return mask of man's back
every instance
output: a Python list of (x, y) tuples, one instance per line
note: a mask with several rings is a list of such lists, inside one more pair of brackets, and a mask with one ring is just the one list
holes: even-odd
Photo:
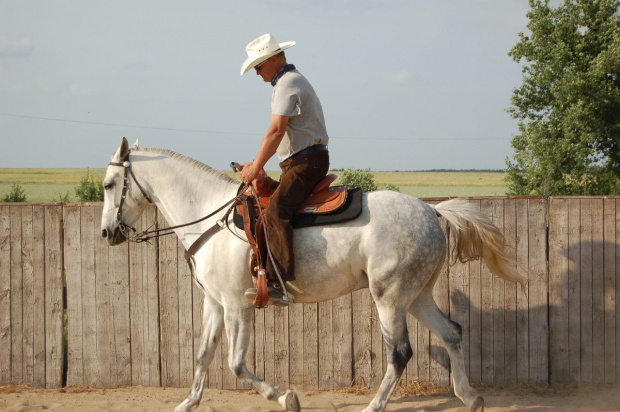
[(285, 136), (278, 148), (277, 153), (280, 160), (284, 160), (293, 154), (307, 147), (318, 144), (327, 145), (329, 138), (327, 132), (321, 104), (318, 97), (313, 88), (306, 78), (296, 70), (291, 70), (282, 76), (277, 82), (273, 90), (271, 106), (272, 114), (276, 115), (289, 116), (289, 120)]

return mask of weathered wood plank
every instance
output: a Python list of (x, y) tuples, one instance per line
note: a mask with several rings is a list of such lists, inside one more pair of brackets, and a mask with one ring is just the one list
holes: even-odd
[(45, 243), (45, 210), (44, 206), (38, 205), (32, 205), (33, 223), (32, 227), (33, 243), (32, 259), (33, 265), (33, 304), (32, 308), (33, 312), (33, 385), (39, 387), (45, 387), (46, 383), (46, 338), (45, 299), (46, 289), (48, 286), (45, 281), (45, 248), (47, 247)]
[(9, 385), (11, 381), (12, 336), (11, 335), (11, 229), (10, 208), (5, 205), (0, 205), (0, 347), (4, 349), (0, 351), (0, 385)]
[(616, 353), (616, 318), (617, 314), (615, 305), (616, 297), (615, 284), (616, 286), (616, 199), (604, 198), (604, 204), (603, 241), (604, 245), (603, 249), (604, 255), (604, 311), (605, 353), (605, 377), (604, 382), (608, 384), (616, 383), (616, 364), (617, 360)]
[[(520, 286), (513, 282), (505, 282), (505, 347), (505, 352), (504, 356), (505, 362), (505, 384), (515, 384), (517, 381), (517, 325), (517, 290)], [(506, 254), (516, 263), (517, 256), (516, 251), (517, 224), (516, 219), (516, 204), (515, 199), (508, 198), (504, 200), (504, 226), (505, 248)]]
[(303, 346), (304, 350), (303, 371), (303, 388), (307, 390), (315, 389), (319, 389), (319, 337), (318, 314), (318, 303), (303, 304), (303, 327), (304, 337)]
[(569, 371), (569, 381), (575, 383), (581, 381), (581, 276), (580, 272), (581, 268), (581, 249), (580, 245), (581, 239), (581, 213), (580, 200), (577, 198), (568, 198), (568, 253), (567, 257), (568, 263), (568, 345)]
[[(449, 386), (450, 382), (449, 377), (449, 356), (441, 341), (440, 337), (434, 334), (430, 334), (430, 381), (443, 386)], [(449, 317), (450, 313), (449, 294), (449, 290), (448, 267), (445, 260), (440, 273), (433, 290), (433, 296), (440, 310)], [(443, 231), (446, 232), (445, 226)]]
[[(470, 382), (479, 383), (483, 381), (483, 360), (482, 351), (483, 339), (485, 338), (483, 326), (483, 301), (482, 289), (483, 289), (481, 265), (480, 261), (468, 262), (470, 289), (470, 343), (469, 341), (470, 348), (469, 352), (470, 356)], [(469, 201), (480, 209), (481, 204), (479, 199), (473, 199)]]
[(569, 359), (568, 342), (569, 324), (568, 301), (568, 270), (569, 230), (568, 201), (564, 198), (551, 198), (549, 209), (549, 282), (550, 286), (549, 295), (549, 321), (550, 339), (549, 343), (550, 353), (550, 377), (551, 383), (564, 383), (569, 382)]
[(304, 319), (303, 315), (304, 309), (304, 304), (294, 304), (289, 306), (288, 311), (288, 317), (289, 325), (288, 329), (289, 343), (289, 380), (290, 386), (295, 387), (302, 388), (304, 384), (304, 336)]
[[(143, 262), (146, 252), (147, 243), (139, 244), (135, 242), (131, 242), (129, 246), (130, 297), (131, 347), (132, 356), (131, 369), (132, 385), (139, 385), (150, 386), (150, 381), (148, 373), (148, 355), (146, 349), (146, 343), (148, 332), (148, 324), (146, 321), (148, 314), (148, 307), (145, 303), (147, 300), (146, 295), (147, 285), (146, 275), (143, 270)], [(146, 229), (146, 212), (134, 224), (137, 231), (140, 232)]]
[[(57, 388), (62, 386), (63, 362), (64, 358), (63, 347), (63, 319), (64, 315), (63, 300), (63, 258), (62, 205), (45, 206), (45, 326), (45, 356), (46, 388)], [(2, 213), (0, 210), (0, 228)], [(2, 259), (0, 251), (0, 260)]]
[(593, 268), (593, 229), (592, 202), (590, 198), (581, 199), (581, 264), (580, 268), (581, 280), (581, 382), (593, 382), (593, 337), (592, 333), (593, 329)]
[(591, 200), (592, 212), (592, 278), (592, 322), (593, 334), (592, 338), (593, 342), (592, 354), (593, 358), (593, 381), (599, 383), (605, 382), (605, 302), (605, 260), (604, 251), (605, 247), (604, 242), (604, 221), (603, 198), (596, 198)]
[(265, 310), (265, 331), (264, 350), (265, 372), (265, 380), (268, 382), (274, 382), (276, 377), (275, 374), (275, 358), (276, 354), (275, 341), (275, 328), (274, 307), (270, 306)]
[[(110, 342), (110, 383), (113, 387), (120, 386), (127, 386), (131, 384), (131, 328), (129, 314), (131, 313), (130, 306), (130, 271), (129, 252), (130, 246), (127, 242), (110, 248), (102, 238), (98, 237), (97, 243), (101, 245), (102, 251), (108, 248), (108, 274), (109, 310), (111, 315), (110, 330), (112, 335), (107, 337)], [(98, 233), (99, 223), (102, 212), (102, 207), (96, 206), (96, 222), (95, 233)]]
[(11, 305), (11, 383), (16, 384), (23, 382), (24, 378), (23, 363), (23, 281), (22, 258), (22, 208), (18, 206), (10, 206), (11, 241)]
[[(505, 350), (505, 292), (506, 282), (498, 276), (493, 275), (492, 288), (493, 328), (493, 381), (497, 386), (506, 383), (505, 371), (506, 367)], [(493, 222), (500, 230), (504, 234), (504, 198), (494, 198), (491, 203), (492, 209), (492, 214), (491, 218)]]
[(34, 319), (34, 259), (33, 216), (32, 206), (18, 206), (21, 210), (22, 242), (22, 303), (22, 354), (23, 358), (22, 373), (22, 382), (30, 385), (34, 385), (34, 336), (35, 332)]
[[(148, 332), (145, 337), (145, 350), (148, 357), (148, 378), (152, 385), (161, 385), (161, 380), (160, 315), (159, 307), (160, 303), (159, 290), (159, 253), (158, 244), (156, 243), (147, 247), (145, 255), (146, 259), (143, 263), (143, 278), (146, 278), (146, 301), (144, 301), (144, 307), (145, 313), (148, 313), (145, 323), (148, 327)], [(157, 220), (157, 211), (155, 207), (151, 207), (145, 213), (147, 227), (151, 227)]]
[(82, 308), (82, 284), (81, 267), (82, 263), (81, 240), (81, 219), (80, 206), (63, 207), (64, 223), (64, 255), (67, 297), (68, 343), (68, 362), (67, 385), (84, 385), (83, 325)]
[(114, 278), (112, 272), (114, 268), (111, 262), (115, 254), (121, 253), (122, 247), (127, 245), (110, 247), (98, 236), (99, 232), (102, 209), (102, 205), (91, 205), (86, 207), (93, 212), (92, 230), (88, 233), (93, 237), (89, 241), (89, 247), (91, 241), (94, 252), (94, 263), (95, 273), (94, 277), (95, 297), (92, 302), (96, 307), (97, 324), (95, 328), (96, 332), (96, 341), (95, 360), (98, 373), (97, 386), (111, 387), (115, 372), (115, 340), (114, 336), (113, 287)]
[(334, 389), (334, 384), (333, 377), (334, 373), (333, 352), (332, 313), (332, 301), (322, 302), (318, 304), (318, 316), (319, 322), (318, 326), (319, 332), (319, 389)]
[(334, 365), (334, 388), (340, 388), (349, 387), (353, 382), (353, 352), (352, 307), (351, 294), (347, 294), (334, 300), (333, 305), (332, 331), (333, 335)]
[[(148, 374), (148, 356), (145, 348), (148, 332), (148, 325), (146, 321), (148, 314), (148, 306), (144, 303), (148, 300), (146, 298), (147, 284), (146, 275), (143, 270), (143, 259), (145, 258), (147, 243), (138, 244), (132, 241), (129, 245), (129, 265), (130, 313), (131, 343), (131, 373), (132, 385), (137, 385), (150, 386), (150, 380)], [(138, 232), (146, 230), (146, 212), (133, 224)]]
[[(172, 236), (159, 238), (160, 309), (161, 369), (161, 382), (162, 386), (178, 387), (180, 383), (179, 369), (180, 361), (179, 336), (179, 294), (177, 264), (177, 238)], [(161, 225), (168, 225), (165, 221)]]
[[(100, 370), (98, 360), (102, 350), (99, 346), (97, 330), (105, 325), (99, 325), (97, 319), (98, 303), (96, 290), (97, 284), (96, 259), (100, 259), (100, 255), (95, 252), (94, 234), (95, 220), (93, 206), (80, 206), (81, 220), (80, 224), (81, 258), (81, 266), (82, 320), (84, 376), (84, 384), (98, 387), (104, 385)], [(102, 313), (102, 320), (107, 321), (109, 314)]]
[(371, 378), (371, 357), (372, 349), (371, 328), (372, 301), (368, 288), (352, 292), (351, 298), (352, 316), (353, 360), (353, 379), (356, 385), (370, 386)]
[[(157, 244), (131, 242), (129, 246), (130, 259), (130, 286), (131, 352), (132, 358), (131, 367), (132, 385), (160, 386), (160, 357), (159, 336), (158, 251)], [(149, 207), (144, 212), (136, 225), (138, 232), (154, 226), (156, 219), (156, 211), (155, 207)]]
[(178, 293), (179, 311), (178, 315), (179, 329), (179, 357), (180, 361), (179, 370), (179, 386), (184, 387), (190, 386), (193, 380), (194, 366), (193, 327), (193, 308), (192, 295), (193, 281), (190, 269), (184, 257), (185, 250), (181, 242), (177, 240), (177, 255)]
[(533, 276), (529, 290), (530, 315), (533, 308), (536, 312), (536, 316), (530, 317), (530, 383), (548, 383), (548, 340), (549, 336), (548, 317), (548, 281), (546, 251), (547, 247), (546, 202), (546, 198), (533, 198), (528, 200), (529, 244), (529, 268)]
[[(517, 357), (518, 361), (517, 366), (517, 382), (522, 383), (529, 382), (529, 365), (530, 361), (529, 352), (529, 319), (530, 321), (528, 296), (531, 289), (529, 282), (526, 288), (526, 294), (518, 287), (517, 291)], [(516, 199), (517, 229), (516, 249), (517, 253), (517, 264), (519, 269), (523, 268), (522, 273), (528, 273), (528, 282), (530, 281), (529, 272), (525, 271), (529, 268), (529, 257), (528, 253), (529, 243), (528, 199)]]
[(274, 380), (272, 381), (275, 386), (282, 388), (286, 388), (290, 387), (289, 374), (290, 363), (289, 359), (290, 353), (289, 343), (290, 345), (289, 334), (289, 309), (281, 307), (273, 307), (274, 317)]
[[(481, 326), (482, 338), (481, 342), (482, 382), (489, 385), (494, 384), (494, 320), (493, 291), (496, 285), (494, 276), (483, 262), (481, 262), (481, 293)], [(486, 216), (493, 220), (493, 199), (483, 199), (480, 204), (481, 210)], [(486, 287), (487, 285), (492, 287)]]

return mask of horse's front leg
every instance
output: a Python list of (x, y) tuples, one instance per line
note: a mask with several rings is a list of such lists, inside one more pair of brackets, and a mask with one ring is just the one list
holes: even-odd
[(224, 312), (223, 307), (206, 295), (204, 299), (203, 314), (202, 331), (199, 350), (197, 355), (196, 370), (192, 386), (190, 392), (185, 400), (175, 408), (175, 412), (189, 412), (194, 407), (198, 406), (202, 397), (204, 382), (209, 365), (214, 357), (214, 353), (221, 336), (223, 325)]
[(245, 380), (252, 385), (255, 390), (267, 399), (275, 401), (283, 408), (288, 411), (293, 411), (297, 412), (301, 410), (298, 398), (295, 392), (291, 390), (287, 390), (285, 394), (280, 394), (274, 386), (262, 380), (253, 374), (247, 369), (246, 362), (246, 356), (252, 330), (252, 324), (254, 317), (254, 309), (250, 306), (243, 306), (243, 307), (225, 310), (225, 319), (227, 335), (229, 346), (228, 360), (230, 369), (237, 377)]

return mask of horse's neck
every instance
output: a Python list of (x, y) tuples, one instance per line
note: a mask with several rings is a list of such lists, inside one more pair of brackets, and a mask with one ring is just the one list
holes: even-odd
[[(224, 175), (218, 172), (187, 161), (182, 158), (155, 156), (147, 161), (134, 163), (136, 177), (139, 181), (143, 179), (148, 182), (149, 190), (152, 194), (151, 198), (169, 226), (175, 226), (195, 221), (213, 212), (232, 198), (236, 193), (238, 184)], [(219, 212), (217, 216), (192, 226), (175, 229), (175, 232), (186, 248), (191, 241), (207, 229), (224, 212)], [(145, 154), (138, 152), (137, 156)]]

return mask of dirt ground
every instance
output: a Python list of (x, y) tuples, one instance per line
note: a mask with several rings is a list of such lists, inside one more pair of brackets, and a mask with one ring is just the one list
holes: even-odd
[[(189, 389), (136, 387), (115, 389), (85, 389), (73, 388), (46, 390), (17, 387), (0, 387), (0, 411), (17, 412), (48, 411), (74, 412), (115, 411), (131, 412), (144, 411), (172, 411), (187, 395)], [(487, 411), (620, 411), (620, 388), (600, 387), (575, 387), (563, 389), (543, 390), (535, 388), (487, 389), (480, 391), (485, 397)], [(264, 412), (281, 410), (275, 402), (268, 401), (254, 392), (205, 389), (201, 405), (195, 411), (202, 412)], [(297, 391), (303, 410), (315, 412), (323, 411), (360, 412), (372, 399), (374, 392), (366, 391)], [(428, 411), (466, 411), (461, 402), (452, 395), (414, 396), (395, 394), (388, 405), (387, 411), (409, 412)]]

